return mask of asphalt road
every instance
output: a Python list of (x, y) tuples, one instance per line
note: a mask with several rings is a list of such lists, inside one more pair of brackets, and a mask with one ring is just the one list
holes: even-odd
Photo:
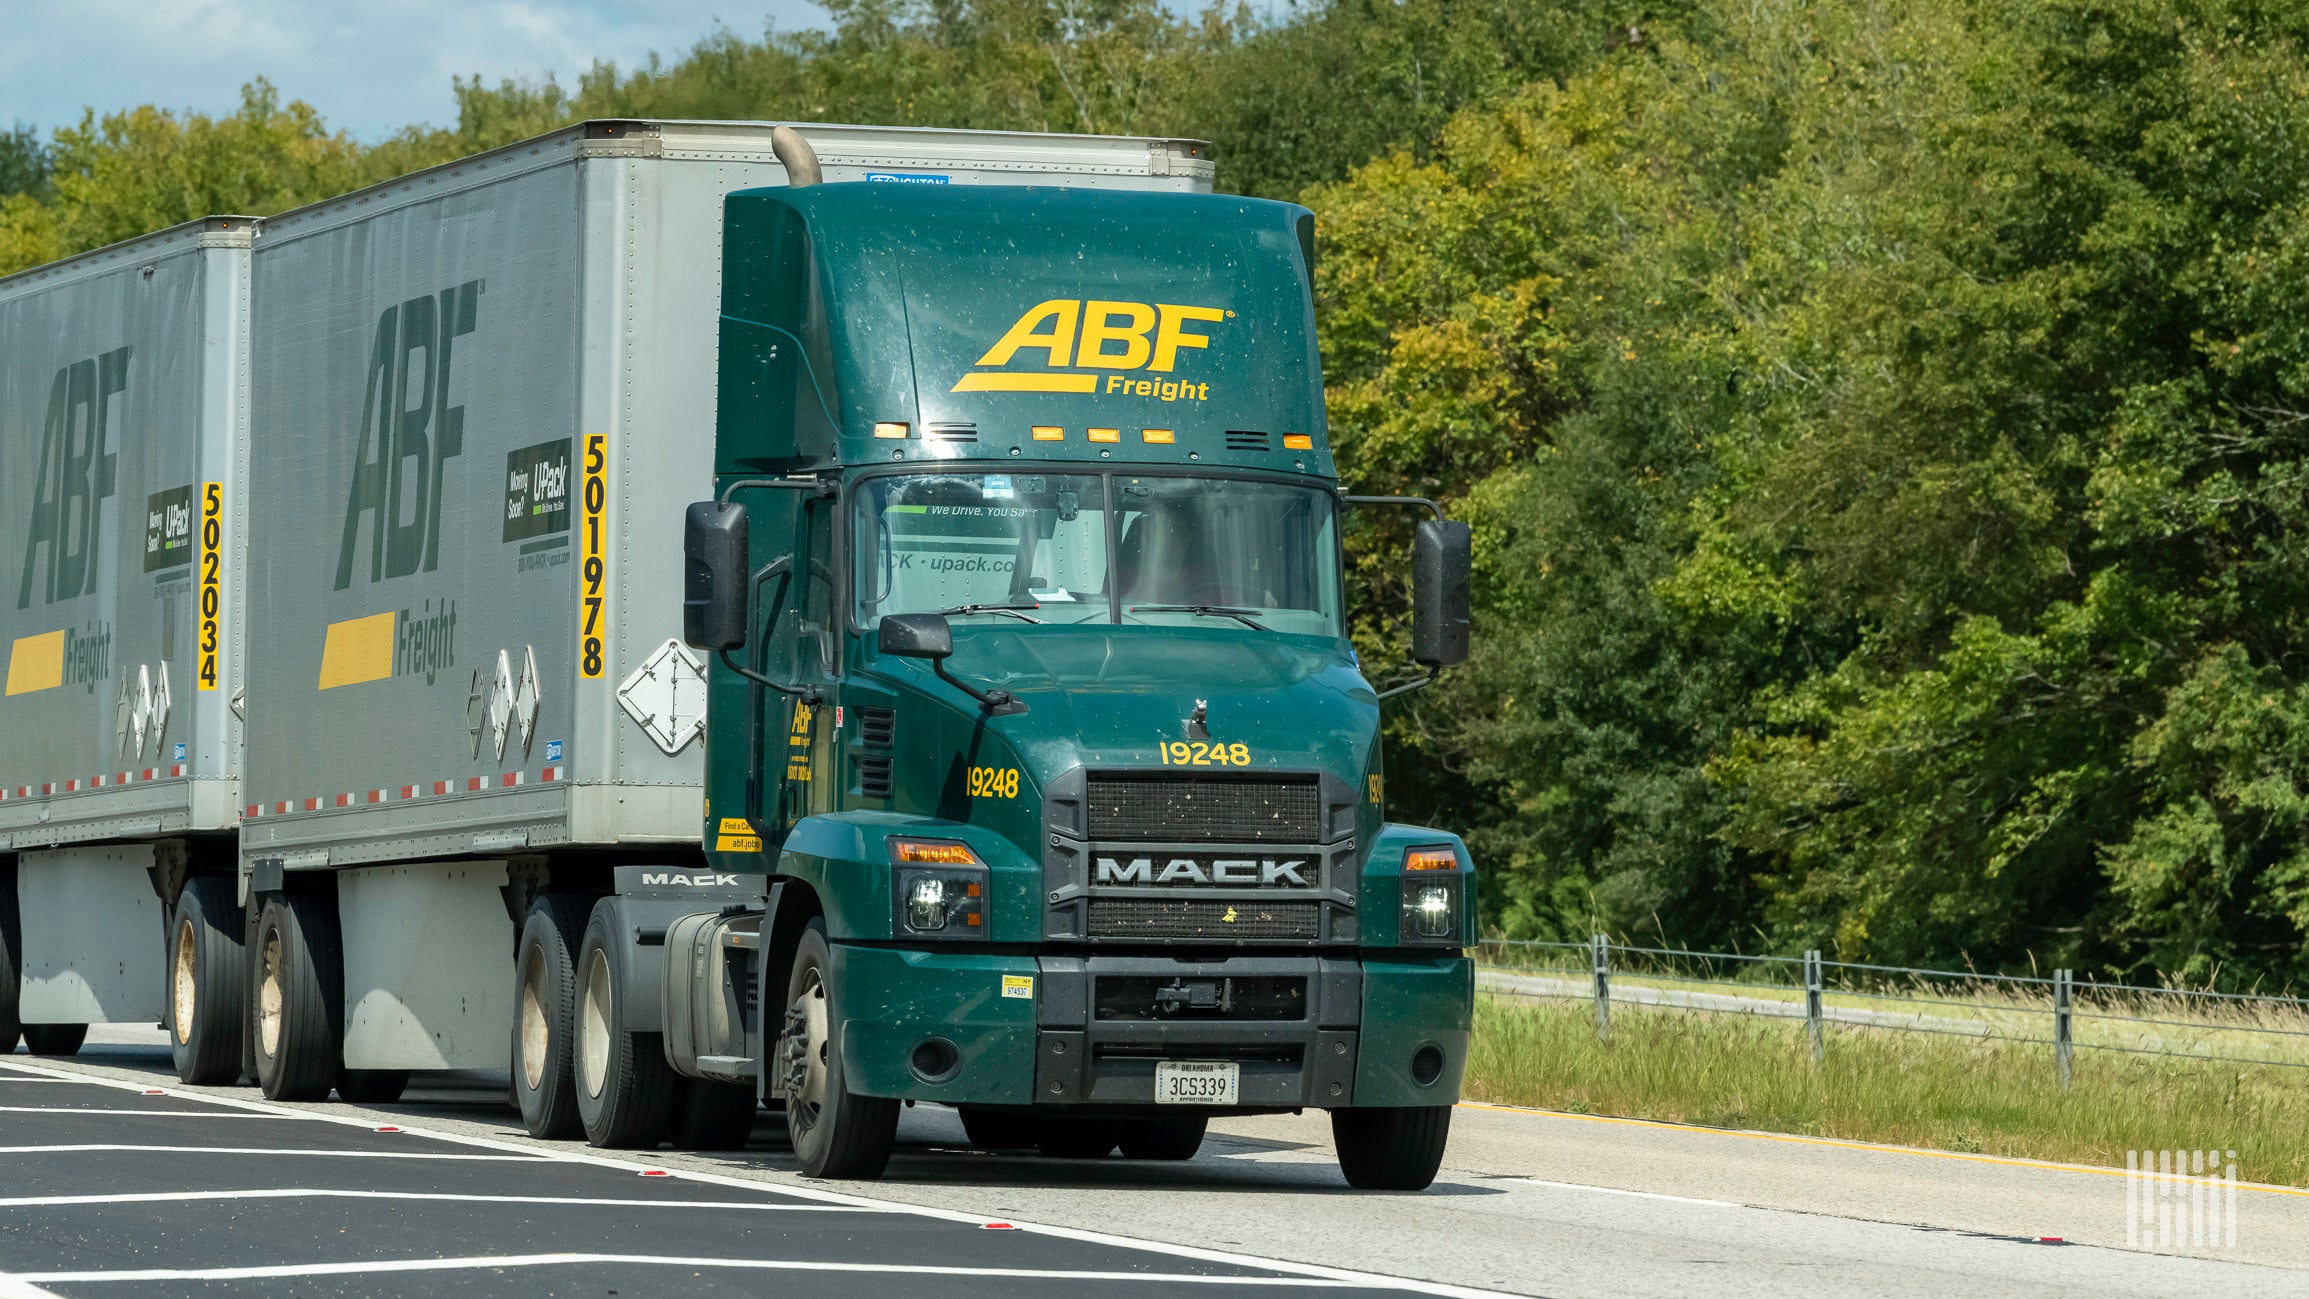
[(1420, 1195), (1351, 1193), (1338, 1176), (1320, 1117), (1228, 1121), (1187, 1165), (1065, 1162), (967, 1151), (950, 1111), (909, 1109), (889, 1177), (875, 1184), (813, 1182), (795, 1175), (779, 1124), (766, 1115), (742, 1155), (613, 1152), (528, 1140), (505, 1104), (502, 1076), (431, 1075), (395, 1107), (267, 1106), (252, 1089), (180, 1089), (156, 1033), (111, 1029), (74, 1061), (0, 1060), (0, 1299), (33, 1294), (699, 1294), (799, 1285), (804, 1293), (1010, 1294), (1259, 1293), (1377, 1289), (1398, 1293), (1599, 1296), (2296, 1296), (2309, 1290), (2309, 1196), (2277, 1189), (2240, 1191), (2236, 1242), (2183, 1254), (2126, 1248), (2126, 1179), (2104, 1171), (1464, 1105), (1439, 1185)]

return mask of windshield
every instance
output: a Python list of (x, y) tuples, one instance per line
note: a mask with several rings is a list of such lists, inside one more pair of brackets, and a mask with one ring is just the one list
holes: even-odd
[(1335, 504), (1324, 490), (1248, 479), (1156, 477), (1121, 474), (968, 473), (878, 477), (861, 485), (856, 525), (858, 621), (870, 631), (884, 614), (943, 611), (951, 617), (1078, 624), (1201, 625), (1338, 637), (1342, 633)]

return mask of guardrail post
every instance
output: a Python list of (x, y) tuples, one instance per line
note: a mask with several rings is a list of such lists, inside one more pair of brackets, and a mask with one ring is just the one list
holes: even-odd
[(2056, 1065), (2059, 1084), (2064, 1090), (2069, 1087), (2072, 1079), (2073, 1049), (2072, 1025), (2073, 1021), (2073, 973), (2066, 969), (2055, 969), (2053, 977), (2054, 1022), (2054, 1041)]
[(1597, 933), (1592, 939), (1593, 973), (1593, 988), (1596, 1026), (1599, 1038), (1608, 1038), (1610, 997), (1609, 988), (1610, 971), (1608, 954), (1610, 945), (1608, 937)]
[(1824, 1061), (1823, 993), (1824, 989), (1823, 965), (1821, 953), (1816, 949), (1809, 949), (1803, 955), (1803, 972), (1807, 1026), (1816, 1063)]

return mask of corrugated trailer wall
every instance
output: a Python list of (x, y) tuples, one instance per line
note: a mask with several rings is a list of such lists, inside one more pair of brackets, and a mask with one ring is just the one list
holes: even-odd
[(242, 748), (233, 706), (241, 684), (245, 530), (239, 449), (244, 416), (250, 219), (212, 218), (0, 280), (0, 650), (6, 657), (0, 705), (0, 865), (16, 905), (22, 1018), (33, 1024), (151, 1020), (161, 1013), (162, 896), (205, 842), (229, 860)]

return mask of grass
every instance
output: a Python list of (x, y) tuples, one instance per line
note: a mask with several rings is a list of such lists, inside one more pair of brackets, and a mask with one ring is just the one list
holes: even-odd
[(1614, 1003), (1609, 1041), (1598, 1041), (1591, 1004), (1479, 994), (1466, 1090), (1469, 1099), (1568, 1111), (1899, 1144), (1947, 1150), (2122, 1167), (2129, 1149), (2233, 1149), (2244, 1180), (2309, 1187), (2309, 1070), (2078, 1050), (2071, 1088), (2061, 1090), (2049, 1046), (1830, 1024), (1825, 1063), (1815, 1064), (1802, 1021)]

